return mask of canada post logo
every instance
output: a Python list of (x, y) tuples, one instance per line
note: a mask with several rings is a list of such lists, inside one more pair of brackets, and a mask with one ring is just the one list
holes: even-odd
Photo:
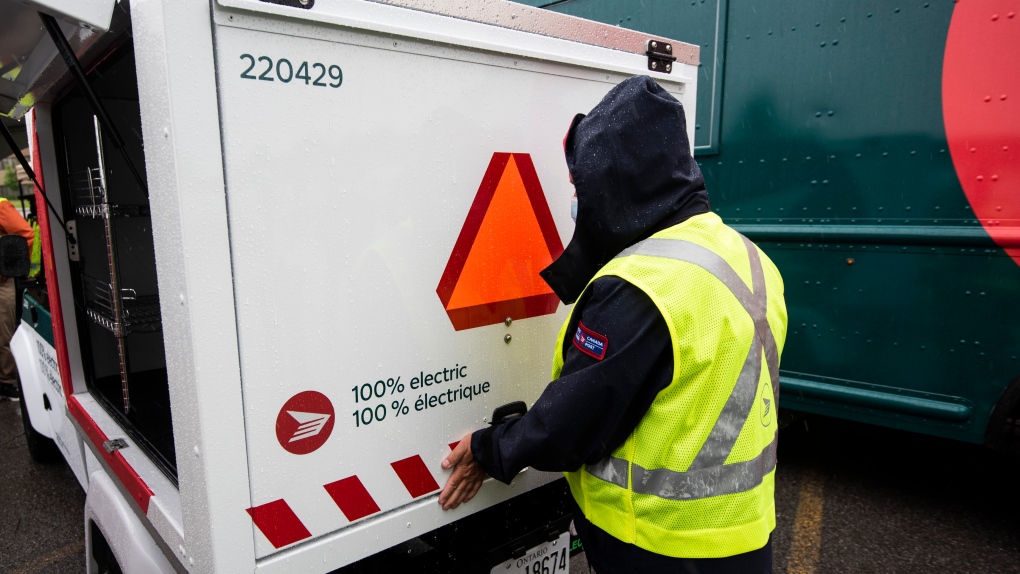
[(292, 443), (299, 440), (309, 439), (319, 435), (324, 428), (327, 422), (331, 419), (332, 415), (323, 413), (312, 413), (286, 410), (289, 416), (299, 423), (297, 429), (292, 433), (288, 443)]
[(598, 360), (602, 360), (605, 357), (608, 340), (603, 336), (589, 329), (579, 322), (578, 327), (574, 336), (574, 345), (582, 352)]
[(457, 331), (502, 322), (506, 317), (521, 319), (555, 313), (559, 298), (538, 274), (564, 251), (530, 155), (525, 153), (494, 153), (475, 196), (437, 289), (437, 293), (454, 327)]
[(331, 402), (324, 394), (314, 391), (304, 391), (293, 396), (281, 407), (276, 420), (275, 431), (280, 446), (290, 453), (299, 455), (308, 454), (320, 448), (328, 439), (333, 429), (335, 421), (335, 412)]

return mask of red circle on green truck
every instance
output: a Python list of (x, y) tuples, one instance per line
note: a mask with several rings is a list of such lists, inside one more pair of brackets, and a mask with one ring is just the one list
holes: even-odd
[(1020, 4), (1010, 0), (963, 0), (955, 5), (948, 33), (943, 64), (942, 91), (944, 123), (954, 166), (973, 213), (993, 240), (1020, 265), (1020, 71)]
[(304, 391), (293, 396), (281, 408), (276, 421), (276, 435), (281, 446), (290, 453), (300, 455), (308, 454), (320, 448), (328, 439), (333, 429), (335, 421), (335, 412), (332, 404), (326, 396), (316, 391)]

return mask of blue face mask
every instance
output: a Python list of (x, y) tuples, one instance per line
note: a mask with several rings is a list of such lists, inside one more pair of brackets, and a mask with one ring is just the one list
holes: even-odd
[(571, 216), (574, 222), (576, 223), (578, 207), (578, 202), (576, 196), (571, 198), (571, 204), (570, 208), (571, 212)]

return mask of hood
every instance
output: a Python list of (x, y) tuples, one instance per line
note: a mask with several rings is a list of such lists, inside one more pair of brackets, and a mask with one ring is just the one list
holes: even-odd
[(709, 204), (702, 174), (691, 154), (684, 109), (681, 103), (647, 76), (637, 76), (624, 81), (612, 89), (589, 114), (576, 116), (564, 141), (566, 160), (578, 197), (578, 212), (573, 236), (561, 256), (540, 274), (565, 304), (574, 303), (596, 272), (626, 247), (691, 216), (709, 211)]

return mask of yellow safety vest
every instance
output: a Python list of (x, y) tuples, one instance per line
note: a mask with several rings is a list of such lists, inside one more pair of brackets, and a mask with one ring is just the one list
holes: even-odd
[(35, 278), (39, 273), (41, 269), (41, 248), (40, 227), (37, 221), (32, 221), (30, 224), (33, 230), (34, 238), (30, 254), (30, 268), (28, 278)]
[[(629, 438), (604, 460), (565, 474), (573, 496), (589, 521), (618, 539), (662, 555), (691, 558), (726, 557), (762, 548), (775, 526), (774, 473), (776, 462), (776, 405), (779, 359), (786, 336), (787, 320), (782, 279), (774, 264), (755, 245), (710, 213), (693, 217), (630, 247), (602, 268), (594, 278), (616, 275), (645, 292), (665, 319), (672, 339), (674, 370), (671, 384), (659, 393)], [(554, 358), (553, 379), (559, 377), (569, 316), (559, 335)]]

